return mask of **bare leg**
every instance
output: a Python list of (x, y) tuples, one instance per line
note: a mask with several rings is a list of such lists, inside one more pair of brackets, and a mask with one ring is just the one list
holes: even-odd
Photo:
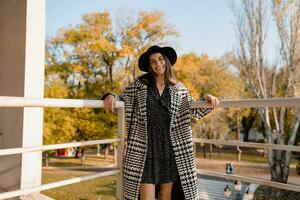
[(160, 188), (159, 197), (160, 200), (171, 200), (171, 195), (173, 183), (172, 182), (170, 183), (164, 183), (160, 184)]
[(142, 183), (141, 182), (140, 191), (141, 200), (155, 200), (155, 186), (154, 184)]

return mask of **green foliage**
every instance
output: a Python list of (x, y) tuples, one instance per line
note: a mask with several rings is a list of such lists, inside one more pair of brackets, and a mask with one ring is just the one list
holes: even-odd
[(44, 120), (44, 144), (52, 144), (57, 143), (70, 142), (75, 139), (76, 131), (76, 119), (75, 119), (73, 114), (71, 113), (69, 109), (53, 108), (47, 108), (45, 109)]
[[(112, 68), (118, 53), (112, 29), (110, 16), (108, 12), (103, 13), (93, 13), (82, 16), (82, 23), (74, 27), (63, 28), (58, 32), (57, 36), (48, 40), (46, 54), (46, 68), (45, 97), (52, 98), (99, 99), (102, 93), (113, 90), (113, 83)], [(44, 143), (59, 143), (64, 142), (101, 139), (115, 137), (117, 116), (105, 112), (101, 109), (91, 109), (87, 108), (81, 109), (50, 109), (45, 109), (45, 115), (44, 120), (45, 124), (44, 133)]]
[[(46, 53), (46, 69), (45, 98), (92, 99), (97, 99), (106, 92), (110, 91), (118, 93), (126, 85), (139, 75), (137, 68), (137, 60), (140, 54), (153, 44), (164, 45), (169, 45), (168, 40), (179, 35), (165, 19), (164, 14), (158, 11), (140, 12), (129, 20), (120, 20), (118, 29), (113, 27), (111, 18), (108, 12), (101, 13), (97, 12), (84, 15), (80, 24), (61, 29), (55, 37), (48, 39)], [(245, 83), (228, 70), (227, 58), (213, 59), (205, 55), (199, 56), (192, 53), (180, 56), (174, 68), (177, 78), (189, 88), (193, 96), (197, 99), (201, 97), (206, 93), (210, 93), (218, 97), (227, 98), (240, 98), (245, 96)], [(100, 139), (115, 137), (117, 116), (101, 109), (53, 109), (45, 109), (45, 143), (50, 143)], [(203, 129), (208, 138), (223, 138), (236, 124), (236, 109), (229, 110), (220, 110), (203, 120), (202, 124), (208, 124)], [(243, 111), (240, 116), (246, 116), (248, 111)]]
[[(140, 12), (134, 21), (129, 20), (122, 23), (118, 31), (115, 32), (109, 12), (96, 12), (83, 15), (81, 24), (60, 29), (56, 36), (47, 40), (46, 50), (45, 98), (91, 99), (99, 99), (101, 95), (108, 91), (117, 93), (136, 76), (135, 72), (131, 70), (127, 74), (129, 66), (137, 67), (135, 63), (141, 51), (153, 44), (163, 44), (157, 41), (163, 41), (168, 37), (176, 34), (171, 25), (166, 22), (162, 12), (154, 11), (150, 12)], [(49, 108), (45, 109), (44, 124), (44, 143), (48, 144), (65, 142), (111, 138), (116, 136), (117, 124), (117, 116), (102, 109), (88, 109), (90, 108), (66, 109)]]

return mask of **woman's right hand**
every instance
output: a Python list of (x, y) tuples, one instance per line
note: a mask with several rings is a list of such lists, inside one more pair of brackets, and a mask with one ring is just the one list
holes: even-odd
[(107, 96), (103, 101), (103, 105), (104, 109), (110, 110), (110, 111), (114, 112), (116, 108), (115, 105), (115, 99), (114, 95), (111, 94)]

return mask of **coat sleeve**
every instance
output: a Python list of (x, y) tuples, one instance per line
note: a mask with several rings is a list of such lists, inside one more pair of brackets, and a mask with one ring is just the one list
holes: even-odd
[(100, 97), (100, 100), (104, 100), (108, 95), (113, 95), (116, 99), (116, 101), (124, 101), (125, 103), (129, 103), (130, 105), (130, 103), (134, 97), (135, 92), (136, 93), (134, 85), (134, 83), (133, 83), (129, 85), (118, 95), (112, 92), (105, 93), (105, 94)]
[(126, 87), (125, 88), (121, 94), (117, 96), (117, 99), (120, 101), (124, 101), (125, 107), (126, 129), (127, 131), (127, 138), (131, 137), (130, 136), (132, 123), (133, 123), (135, 112), (136, 114), (137, 100), (137, 88), (134, 82)]
[(133, 116), (135, 100), (136, 98), (137, 88), (135, 85), (135, 83), (132, 83), (126, 87), (125, 88), (119, 95), (115, 94), (110, 92), (105, 94), (101, 97), (101, 100), (104, 100), (107, 95), (111, 94), (115, 96), (117, 102), (118, 101), (124, 101), (125, 107), (126, 126), (126, 128), (128, 132), (130, 131), (131, 121), (131, 120)]
[(132, 105), (136, 95), (137, 89), (136, 91), (135, 83), (133, 83), (131, 84), (126, 87), (125, 88), (117, 97), (117, 100), (122, 101), (124, 101), (126, 105), (127, 104)]
[(192, 103), (195, 102), (194, 98), (193, 98), (188, 90), (187, 91), (186, 93), (189, 104), (190, 110), (190, 114), (192, 118), (199, 119), (203, 118), (205, 116), (210, 113), (213, 109), (214, 108), (191, 108)]

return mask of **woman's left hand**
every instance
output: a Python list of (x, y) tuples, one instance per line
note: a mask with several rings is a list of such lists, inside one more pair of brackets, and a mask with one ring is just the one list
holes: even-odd
[(219, 105), (220, 101), (218, 98), (212, 95), (208, 94), (207, 94), (203, 97), (205, 98), (205, 102), (209, 104), (214, 108), (215, 108)]

